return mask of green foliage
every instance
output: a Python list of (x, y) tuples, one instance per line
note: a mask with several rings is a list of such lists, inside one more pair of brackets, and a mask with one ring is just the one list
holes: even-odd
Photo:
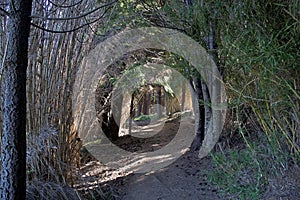
[(247, 148), (239, 150), (230, 150), (220, 153), (214, 153), (210, 155), (216, 168), (208, 172), (208, 179), (211, 183), (219, 188), (222, 192), (230, 194), (237, 197), (237, 199), (261, 199), (268, 185), (268, 179), (273, 177), (280, 176), (288, 167), (290, 156), (287, 152), (283, 152), (282, 149), (278, 148), (278, 141), (281, 134), (273, 134), (269, 136), (265, 134), (258, 135), (258, 140), (252, 141), (254, 142), (247, 141), (249, 146)]
[[(139, 26), (150, 21), (155, 24), (160, 25), (162, 19), (165, 27), (171, 27), (182, 30), (206, 48), (210, 25), (214, 32), (214, 41), (216, 49), (212, 50), (216, 53), (215, 60), (219, 67), (224, 69), (223, 77), (227, 90), (229, 104), (234, 106), (237, 111), (237, 119), (246, 114), (240, 109), (240, 105), (249, 107), (254, 115), (256, 123), (267, 137), (270, 145), (277, 145), (282, 153), (287, 152), (295, 159), (299, 158), (300, 146), (299, 126), (300, 116), (299, 96), (300, 58), (300, 3), (296, 0), (266, 0), (258, 1), (248, 0), (242, 1), (204, 0), (194, 0), (192, 5), (187, 6), (180, 1), (168, 1), (161, 7), (150, 1), (139, 2), (128, 0), (123, 0), (117, 5), (122, 17), (126, 16), (130, 18), (138, 13), (141, 17)], [(170, 53), (165, 65), (171, 66), (187, 77), (193, 73), (192, 67), (183, 59)], [(240, 127), (240, 134), (244, 137), (246, 130)], [(187, 74), (186, 69), (190, 70)]]
[(133, 28), (145, 26), (148, 24), (147, 21), (145, 21), (140, 13), (144, 8), (142, 5), (134, 0), (118, 0), (114, 6), (106, 16), (106, 20), (104, 20), (102, 25), (100, 29), (98, 29), (98, 34), (101, 35), (107, 35), (107, 34), (112, 32), (114, 33), (125, 29), (126, 28)]
[(262, 192), (266, 183), (265, 177), (262, 170), (260, 165), (254, 152), (249, 149), (238, 151), (229, 151), (227, 155), (221, 153), (217, 153), (212, 156), (214, 163), (217, 167), (215, 170), (208, 172), (208, 177), (209, 181), (220, 188), (224, 192), (236, 195), (240, 199), (259, 199), (260, 195)]
[(154, 115), (142, 115), (134, 118), (133, 120), (136, 121), (153, 121), (154, 119), (154, 121), (158, 119), (158, 115), (156, 114), (152, 114)]
[[(299, 65), (300, 61), (299, 50), (300, 44), (299, 1), (261, 1), (257, 2), (247, 1), (237, 3), (225, 6), (223, 12), (217, 10), (216, 13), (225, 13), (222, 20), (217, 20), (218, 32), (218, 54), (224, 65), (224, 78), (228, 88), (228, 95), (232, 101), (238, 101), (237, 105), (245, 105), (249, 106), (254, 114), (258, 124), (269, 140), (270, 145), (275, 145), (272, 140), (276, 140), (276, 144), (282, 153), (289, 152), (294, 156), (299, 157), (299, 133), (297, 134), (299, 118), (299, 104), (297, 104), (299, 93), (296, 88), (299, 88)], [(242, 111), (237, 107), (238, 111), (237, 115), (243, 115)], [(243, 129), (239, 130), (243, 135)]]
[[(300, 79), (300, 11), (300, 2), (296, 0), (266, 0), (258, 1), (248, 0), (242, 1), (204, 0), (194, 0), (192, 6), (187, 6), (178, 1), (168, 1), (161, 11), (169, 21), (173, 22), (175, 27), (182, 30), (202, 45), (207, 48), (207, 40), (209, 33), (210, 23), (214, 31), (214, 46), (218, 48), (213, 50), (216, 54), (215, 61), (221, 69), (224, 69), (223, 77), (227, 91), (229, 103), (234, 108), (239, 127), (239, 132), (247, 146), (246, 150), (238, 151), (230, 151), (228, 155), (218, 154), (213, 156), (217, 167), (210, 176), (210, 180), (227, 192), (234, 193), (242, 199), (258, 199), (266, 183), (267, 177), (271, 174), (276, 175), (287, 166), (290, 161), (300, 163), (300, 137), (299, 133), (300, 127)], [(262, 135), (258, 139), (257, 143), (250, 142), (245, 135), (261, 135), (243, 124), (242, 117), (253, 118), (253, 123), (259, 127)], [(246, 170), (249, 182), (240, 183), (240, 177)], [(251, 111), (251, 116), (244, 112), (244, 107), (249, 107)], [(186, 65), (177, 65), (178, 68)]]

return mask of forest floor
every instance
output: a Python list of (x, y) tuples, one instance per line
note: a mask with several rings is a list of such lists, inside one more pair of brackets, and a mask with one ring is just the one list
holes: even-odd
[[(197, 153), (193, 153), (187, 150), (184, 153), (170, 164), (159, 169), (143, 173), (137, 173), (133, 171), (127, 170), (123, 167), (114, 167), (105, 165), (98, 161), (93, 161), (89, 162), (80, 168), (80, 182), (76, 188), (93, 188), (93, 185), (99, 184), (109, 192), (112, 196), (102, 195), (102, 199), (143, 200), (174, 200), (189, 199), (194, 200), (239, 199), (238, 197), (231, 194), (222, 193), (221, 190), (211, 184), (208, 180), (208, 173), (215, 167), (210, 156), (199, 160)], [(151, 124), (141, 127), (134, 127), (133, 134), (137, 129), (136, 134), (140, 134), (140, 140), (133, 140), (132, 137), (125, 137), (116, 143), (120, 146), (126, 147), (126, 151), (133, 151), (141, 153), (155, 150), (165, 145), (173, 138), (179, 125), (179, 121), (175, 119), (166, 122), (164, 126), (157, 126), (157, 124)], [(263, 199), (268, 200), (282, 199), (283, 200), (295, 200), (300, 199), (300, 181), (299, 168), (295, 167), (293, 169), (279, 177), (269, 180), (269, 184), (266, 189)], [(161, 128), (160, 133), (150, 139), (146, 140), (142, 136), (148, 131), (151, 136), (151, 131), (155, 131), (156, 128)], [(188, 126), (194, 121), (190, 118), (182, 123)], [(132, 165), (136, 163), (140, 166), (141, 162), (134, 162), (126, 161)], [(120, 165), (125, 160), (120, 160)], [(146, 162), (141, 164), (147, 165)]]

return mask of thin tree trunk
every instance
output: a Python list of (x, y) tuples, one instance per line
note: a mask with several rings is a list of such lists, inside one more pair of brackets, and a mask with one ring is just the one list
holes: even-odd
[[(208, 128), (210, 120), (212, 114), (211, 107), (207, 105), (210, 100), (210, 96), (208, 93), (207, 87), (205, 83), (201, 79), (202, 91), (204, 104), (205, 116), (205, 131), (209, 129)], [(211, 59), (216, 60), (217, 56), (215, 53), (215, 46), (216, 46), (214, 41), (215, 33), (214, 31), (212, 22), (210, 20), (209, 25), (209, 34), (207, 44), (207, 46), (209, 50), (209, 55), (213, 58)]]
[(157, 110), (156, 108), (158, 118), (161, 118), (162, 114), (161, 103), (161, 86), (157, 85), (155, 90), (156, 98)]
[(203, 97), (204, 107), (205, 117), (204, 121), (205, 125), (204, 127), (205, 131), (205, 134), (208, 129), (211, 116), (211, 111), (210, 106), (208, 106), (209, 101), (210, 103), (210, 98), (208, 92), (207, 86), (203, 80), (201, 80), (202, 91)]
[(205, 134), (205, 112), (204, 105), (198, 101), (203, 100), (203, 92), (200, 78), (196, 77), (196, 75), (192, 74), (192, 73), (189, 68), (185, 68), (185, 72), (191, 76), (189, 80), (189, 86), (192, 99), (193, 108), (195, 117), (195, 137), (191, 145), (191, 151), (195, 151), (199, 150), (203, 140), (204, 140)]
[(147, 93), (147, 111), (146, 115), (149, 115), (151, 111), (150, 108), (151, 110), (151, 100), (152, 92), (149, 85), (147, 87), (148, 92)]
[(186, 89), (186, 82), (185, 80), (182, 86), (182, 90), (181, 101), (181, 111), (183, 112), (185, 109), (185, 103)]
[(148, 113), (148, 87), (146, 86), (142, 89), (144, 90), (143, 105), (143, 115), (147, 115)]
[(164, 89), (164, 87), (161, 87), (160, 98), (160, 100), (162, 108), (162, 114), (166, 114), (166, 106), (165, 108), (166, 102), (166, 95)]
[(129, 136), (132, 132), (132, 121), (134, 117), (134, 112), (133, 114), (134, 106), (134, 98), (135, 94), (133, 93), (131, 97), (130, 107), (130, 111), (129, 124), (129, 131), (128, 129)]
[(19, 200), (26, 199), (26, 73), (28, 62), (28, 41), (30, 30), (30, 19), (32, 3), (32, 0), (15, 0), (10, 3), (10, 15), (8, 21), (8, 46), (5, 64), (4, 75), (4, 116), (1, 153), (2, 165), (1, 171), (0, 198), (7, 200)]
[(194, 107), (196, 111), (195, 116), (196, 120), (197, 118), (198, 120), (197, 124), (195, 124), (195, 137), (193, 143), (192, 141), (191, 149), (192, 151), (196, 151), (199, 150), (205, 135), (205, 112), (204, 105), (199, 103), (199, 100), (203, 100), (203, 97), (201, 81), (199, 78), (194, 77), (193, 80), (196, 98), (195, 99), (196, 102), (194, 103)]
[[(211, 115), (211, 110), (208, 105), (209, 96), (207, 88), (205, 83), (201, 80), (195, 77), (194, 76), (193, 81), (195, 88), (195, 92), (198, 99), (204, 101), (204, 103), (202, 104), (198, 104), (199, 106), (199, 122), (195, 127), (196, 136), (191, 146), (191, 150), (195, 151), (199, 149), (205, 136), (205, 133), (209, 125), (209, 123)], [(213, 53), (214, 49), (214, 32), (213, 27), (211, 21), (209, 23), (209, 34), (207, 44), (208, 49), (210, 50), (209, 54), (213, 59), (215, 58), (215, 54)]]
[(149, 84), (148, 86), (147, 84), (144, 88), (144, 97), (143, 102), (144, 100), (143, 105), (143, 114), (145, 115), (149, 115), (150, 108), (151, 102), (151, 92)]
[(139, 117), (141, 115), (142, 109), (142, 104), (141, 99), (138, 99), (137, 106), (137, 112), (136, 116)]

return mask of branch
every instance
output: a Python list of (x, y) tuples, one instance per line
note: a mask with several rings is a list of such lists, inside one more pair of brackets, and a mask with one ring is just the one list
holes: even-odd
[(39, 18), (45, 20), (52, 20), (61, 21), (70, 20), (79, 19), (87, 16), (88, 15), (89, 15), (97, 11), (102, 8), (109, 6), (117, 2), (119, 0), (114, 0), (113, 2), (107, 3), (100, 6), (94, 9), (79, 16), (70, 17), (66, 18), (49, 18), (36, 15), (32, 15), (31, 18)]
[(0, 8), (0, 15), (3, 16), (8, 16), (9, 18), (10, 15), (11, 14), (2, 8)]
[(69, 30), (57, 31), (59, 30), (53, 30), (45, 28), (33, 23), (31, 23), (32, 26), (47, 32), (54, 33), (67, 33), (76, 31), (84, 27), (94, 23), (101, 19), (106, 14), (107, 10), (100, 16), (100, 17), (94, 20), (87, 23), (74, 28)]
[(298, 20), (295, 15), (294, 15), (290, 12), (284, 8), (283, 10), (289, 15), (297, 22), (299, 23), (300, 22), (299, 18)]
[(59, 5), (50, 0), (48, 0), (51, 4), (57, 7), (62, 8), (71, 8), (82, 3), (84, 1), (82, 0), (81, 0), (71, 5)]

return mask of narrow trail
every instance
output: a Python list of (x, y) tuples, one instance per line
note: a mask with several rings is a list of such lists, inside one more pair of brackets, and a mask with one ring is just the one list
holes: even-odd
[[(207, 182), (207, 172), (212, 168), (212, 164), (209, 159), (204, 159), (200, 160), (197, 156), (197, 153), (187, 152), (181, 156), (169, 165), (157, 170), (146, 173), (135, 173), (122, 179), (122, 185), (117, 187), (117, 192), (120, 199), (127, 200), (155, 200), (194, 199), (192, 200), (200, 199), (213, 200), (222, 198), (216, 189)], [(155, 150), (165, 145), (174, 138), (179, 127), (179, 124), (184, 127), (185, 131), (194, 132), (194, 118), (186, 118), (180, 121), (177, 117), (170, 120), (163, 125), (155, 124), (139, 127), (138, 126), (134, 127), (133, 136), (152, 136), (152, 132), (157, 132), (157, 128), (161, 131), (154, 137), (150, 137), (150, 139), (143, 140), (138, 144), (133, 144), (131, 138), (120, 140), (120, 145), (126, 146), (127, 150), (131, 148), (136, 148), (136, 146), (142, 146), (144, 151)]]
[[(133, 169), (135, 164), (142, 165), (147, 167), (148, 163), (134, 157), (127, 159), (123, 157), (109, 167), (101, 167), (106, 170), (110, 170), (108, 174), (111, 178), (106, 178), (106, 184), (112, 185), (116, 199), (133, 200), (173, 200), (190, 199), (194, 200), (201, 199), (211, 200), (220, 199), (225, 199), (220, 194), (218, 190), (209, 184), (207, 180), (207, 174), (213, 166), (209, 158), (205, 158), (200, 160), (195, 153), (188, 152), (186, 147), (184, 153), (180, 153), (181, 156), (168, 164), (157, 170), (151, 170), (147, 173), (132, 173), (119, 166), (130, 165)], [(172, 119), (161, 121), (161, 123), (154, 123), (143, 126), (137, 126), (133, 127), (133, 135), (135, 138), (128, 136), (122, 137), (115, 143), (128, 151), (137, 153), (137, 156), (144, 155), (143, 152), (155, 151), (167, 144), (176, 136), (176, 132), (179, 130), (179, 126), (189, 133), (193, 134), (194, 130), (194, 119), (190, 117), (180, 121), (177, 117)], [(176, 139), (181, 143), (185, 140), (184, 135)], [(171, 154), (175, 152), (166, 152), (165, 155)], [(138, 160), (138, 162), (132, 162), (132, 160)], [(116, 179), (110, 181), (108, 179)], [(181, 146), (178, 146), (180, 151)], [(108, 153), (108, 150), (103, 151)], [(99, 170), (99, 166), (96, 168)]]
[(208, 200), (225, 199), (224, 194), (222, 197), (218, 190), (209, 184), (207, 180), (207, 172), (213, 167), (209, 159), (206, 158), (201, 160), (197, 158), (195, 154), (191, 153), (187, 153), (170, 165), (157, 171), (146, 173), (148, 174), (134, 174), (122, 179), (122, 184), (118, 186), (116, 192), (118, 193), (119, 199), (130, 200), (180, 200), (189, 199), (193, 200), (202, 199)]

